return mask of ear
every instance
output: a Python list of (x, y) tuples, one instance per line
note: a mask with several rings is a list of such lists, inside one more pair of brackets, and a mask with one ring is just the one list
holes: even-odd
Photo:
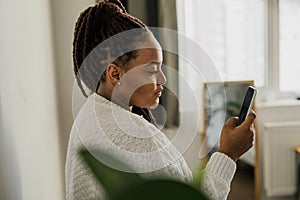
[(107, 81), (108, 81), (114, 85), (117, 83), (123, 74), (123, 70), (118, 66), (114, 64), (110, 64), (106, 69), (106, 73)]

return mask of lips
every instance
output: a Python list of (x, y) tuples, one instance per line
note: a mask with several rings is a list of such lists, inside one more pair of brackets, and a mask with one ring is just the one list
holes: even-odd
[(162, 93), (162, 91), (165, 89), (161, 86), (158, 88), (157, 88), (156, 92), (154, 94), (159, 97), (161, 97)]
[(164, 88), (161, 88), (155, 92), (155, 95), (159, 97), (161, 97), (163, 89)]
[(159, 92), (155, 93), (156, 96), (161, 97), (162, 93), (163, 92)]

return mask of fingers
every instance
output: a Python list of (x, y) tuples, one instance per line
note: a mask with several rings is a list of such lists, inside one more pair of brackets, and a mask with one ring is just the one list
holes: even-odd
[(230, 157), (234, 160), (238, 159), (238, 158), (252, 147), (254, 142), (255, 131), (253, 123), (256, 117), (256, 114), (252, 111), (247, 117), (245, 121), (240, 126), (236, 127), (236, 123), (238, 122), (239, 118), (237, 117), (233, 117), (228, 119), (223, 128), (222, 131), (219, 150), (220, 152), (224, 153)]
[(250, 113), (251, 114), (249, 114), (243, 124), (243, 126), (250, 127), (251, 127), (253, 123), (256, 118), (256, 114), (252, 109)]
[(237, 117), (232, 117), (228, 119), (224, 125), (224, 127), (231, 128), (235, 128), (237, 121), (238, 123), (239, 118)]
[[(256, 118), (256, 113), (252, 110), (251, 110), (250, 114), (249, 114), (244, 122), (243, 121), (243, 126), (250, 128)], [(237, 121), (238, 123), (239, 118), (237, 117), (232, 117), (228, 119), (224, 125), (225, 126), (228, 128), (235, 128), (236, 126)]]

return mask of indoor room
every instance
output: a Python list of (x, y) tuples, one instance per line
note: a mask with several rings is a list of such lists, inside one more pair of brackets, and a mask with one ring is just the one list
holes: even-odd
[[(166, 180), (156, 193), (163, 199), (293, 200), (300, 200), (300, 56), (300, 0), (84, 0), (39, 0), (15, 1), (0, 0), (1, 47), (0, 76), (0, 200), (103, 199), (105, 194), (113, 200), (127, 191), (123, 199), (133, 199), (130, 195), (143, 195), (136, 185), (142, 185), (145, 190), (143, 199), (157, 187), (151, 180)], [(148, 180), (153, 186), (147, 186)], [(136, 177), (131, 174), (142, 174)]]

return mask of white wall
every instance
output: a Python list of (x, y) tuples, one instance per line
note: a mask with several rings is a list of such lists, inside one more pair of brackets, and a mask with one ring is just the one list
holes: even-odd
[[(72, 41), (74, 24), (80, 12), (95, 1), (65, 0), (29, 0), (25, 1), (17, 0), (12, 1), (2, 0), (0, 4), (0, 50), (1, 54), (0, 67), (0, 137), (1, 144), (0, 166), (0, 199), (23, 199), (28, 200), (65, 199), (64, 184), (64, 164), (67, 140), (72, 122), (71, 97), (73, 83), (72, 58)], [(4, 186), (11, 188), (6, 190)]]
[(83, 10), (89, 6), (94, 4), (96, 0), (49, 0), (51, 8), (52, 14), (52, 27), (54, 50), (55, 64), (55, 76), (58, 107), (59, 135), (60, 139), (61, 169), (64, 170), (66, 154), (68, 139), (71, 128), (73, 122), (72, 107), (72, 94), (75, 77), (73, 71), (72, 49), (73, 37), (74, 30), (75, 24), (80, 14)]
[[(49, 5), (47, 0), (29, 0), (25, 1), (17, 0), (12, 1), (1, 1), (0, 11), (1, 33), (1, 44), (0, 48), (1, 54), (0, 64), (1, 68), (0, 79), (0, 93), (3, 130), (0, 137), (10, 137), (11, 143), (14, 147), (10, 146), (11, 150), (16, 151), (15, 155), (8, 152), (9, 155), (15, 156), (16, 166), (9, 169), (12, 173), (19, 173), (20, 177), (22, 192), (20, 197), (27, 200), (44, 199), (63, 199), (63, 194), (62, 171), (60, 167), (59, 137), (57, 117), (56, 98), (54, 76), (54, 67), (52, 51), (52, 40)], [(13, 187), (11, 192), (18, 192)], [(6, 180), (2, 180), (2, 184), (6, 184)], [(1, 160), (4, 164), (7, 160)]]

